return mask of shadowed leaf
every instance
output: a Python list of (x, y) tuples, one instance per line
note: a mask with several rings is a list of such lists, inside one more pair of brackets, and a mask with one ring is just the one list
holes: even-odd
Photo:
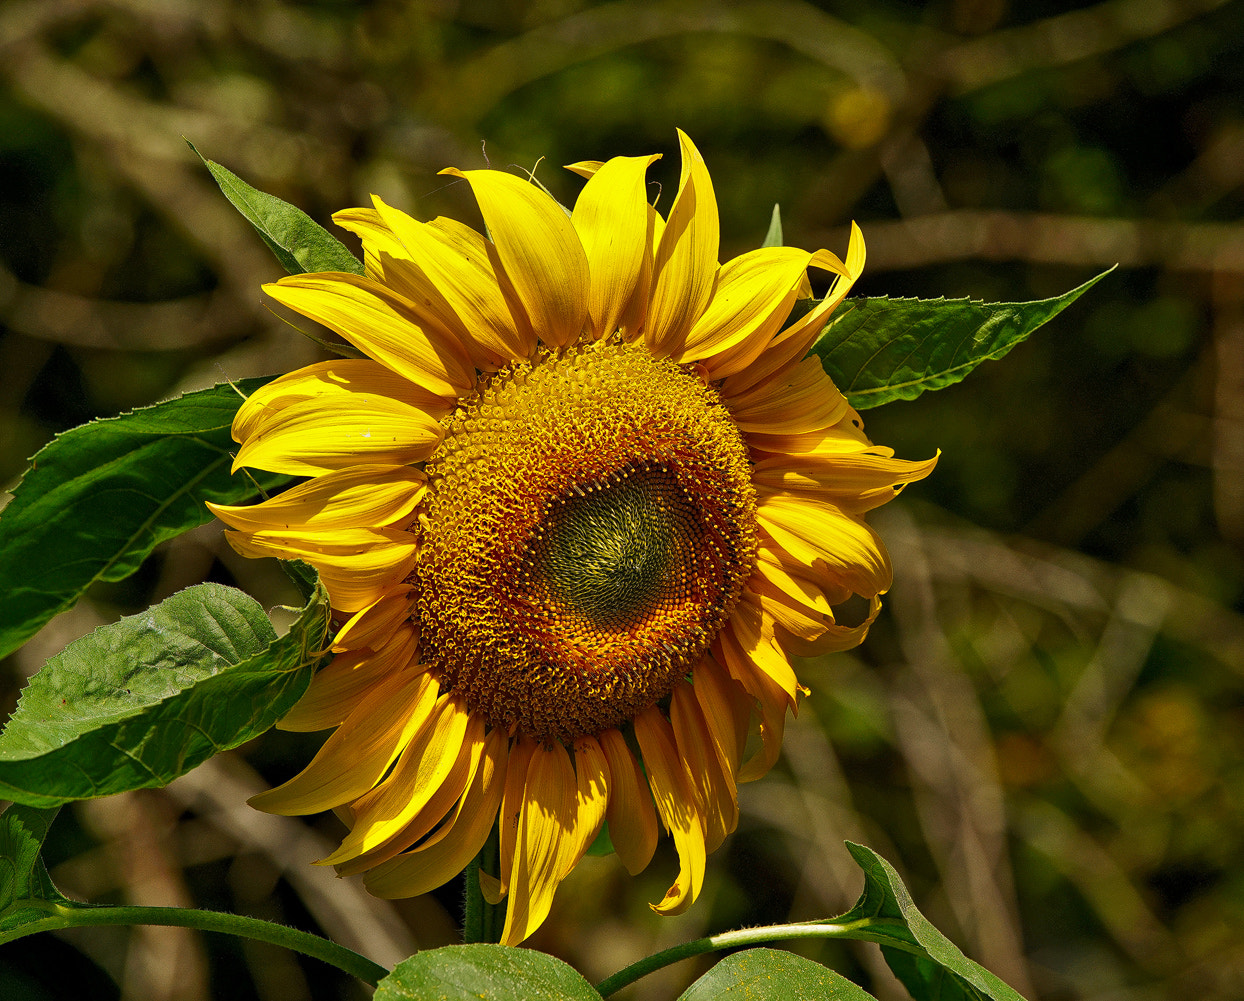
[(119, 581), (132, 574), (159, 543), (213, 520), (203, 501), (242, 504), (288, 482), (288, 477), (259, 472), (252, 476), (229, 474), (235, 448), (229, 429), (244, 395), (269, 380), (253, 379), (200, 391), (114, 418), (98, 420), (63, 433), (39, 451), (0, 518), (0, 657), (16, 649), (56, 614), (71, 607), (95, 581)]

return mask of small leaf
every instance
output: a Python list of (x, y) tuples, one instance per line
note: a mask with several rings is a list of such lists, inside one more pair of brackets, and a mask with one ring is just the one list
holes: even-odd
[(230, 426), (244, 396), (269, 380), (254, 379), (193, 393), (121, 416), (95, 421), (63, 433), (38, 452), (9, 504), (0, 513), (0, 658), (18, 647), (56, 614), (72, 606), (95, 581), (119, 581), (131, 575), (158, 544), (213, 519), (203, 502), (242, 504), (288, 482), (288, 477), (260, 472), (253, 476), (230, 476), (233, 449)]
[(966, 299), (938, 300), (871, 298), (848, 299), (839, 307), (811, 350), (819, 356), (826, 372), (855, 408), (862, 410), (900, 399), (911, 400), (925, 391), (944, 388), (960, 381), (983, 361), (1000, 358), (1101, 280), (1112, 268), (1057, 298), (1019, 303), (986, 303)]
[(849, 980), (811, 960), (784, 951), (765, 948), (756, 948), (729, 955), (698, 980), (680, 997), (679, 1001), (715, 1001), (726, 997), (740, 1001), (875, 1001), (874, 997)]
[(208, 168), (224, 194), (239, 212), (249, 221), (289, 274), (326, 271), (347, 272), (360, 275), (364, 273), (363, 265), (343, 244), (301, 210), (283, 200), (252, 187), (221, 165), (207, 159), (187, 140), (189, 146)]
[(769, 227), (761, 247), (766, 248), (783, 246), (783, 230), (780, 213), (780, 205), (775, 203), (773, 210)]
[(996, 976), (968, 958), (916, 908), (906, 887), (891, 865), (867, 847), (847, 842), (847, 848), (864, 872), (865, 884), (861, 897), (851, 911), (833, 920), (834, 924), (848, 924), (856, 920), (883, 919), (885, 924), (871, 926), (866, 933), (853, 936), (880, 943), (888, 964), (916, 1001), (1023, 1001), (1023, 997)]
[(69, 904), (68, 900), (54, 886), (41, 856), (41, 848), (58, 808), (39, 809), (13, 804), (0, 817), (0, 933), (48, 916), (38, 903)]
[(470, 944), (422, 951), (401, 963), (378, 985), (373, 1001), (423, 1001), (434, 998), (438, 1001), (525, 1001), (600, 1001), (601, 995), (574, 969), (556, 958), (533, 950), (488, 944)]
[(0, 737), (0, 797), (39, 807), (165, 784), (220, 751), (236, 746), (270, 728), (304, 691), (321, 657), (330, 612), (322, 586), (285, 635), (278, 639), (261, 606), (241, 591), (216, 584), (203, 584), (182, 591), (149, 610), (100, 628), (73, 643), (44, 666), (23, 691), (17, 708)]

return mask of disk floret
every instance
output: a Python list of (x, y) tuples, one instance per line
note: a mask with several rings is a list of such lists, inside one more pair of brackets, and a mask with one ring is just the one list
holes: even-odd
[(620, 724), (659, 700), (693, 670), (732, 612), (755, 565), (755, 496), (747, 447), (717, 395), (694, 373), (637, 345), (591, 341), (502, 368), (445, 420), (445, 441), (425, 466), (430, 481), (416, 570), (423, 658), (493, 726), (563, 743)]

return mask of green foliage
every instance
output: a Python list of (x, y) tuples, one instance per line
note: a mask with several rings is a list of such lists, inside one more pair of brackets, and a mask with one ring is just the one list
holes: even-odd
[(985, 303), (968, 299), (934, 300), (875, 298), (848, 299), (836, 311), (813, 347), (826, 371), (854, 407), (861, 410), (897, 400), (911, 400), (928, 390), (938, 390), (959, 382), (984, 361), (1000, 358), (1101, 280), (1112, 268), (1056, 298), (1020, 303)]
[(53, 884), (41, 856), (42, 845), (59, 808), (41, 809), (12, 804), (0, 817), (0, 934), (46, 916), (42, 903), (69, 903)]
[(210, 583), (186, 589), (147, 611), (99, 628), (53, 657), (31, 681), (0, 738), (0, 796), (37, 807), (165, 784), (219, 751), (239, 745), (271, 727), (303, 692), (321, 655), (329, 617), (326, 594), (319, 590), (284, 637), (278, 638), (261, 606), (240, 591)]
[(679, 1001), (714, 1001), (721, 998), (743, 1001), (873, 1001), (873, 996), (842, 976), (808, 959), (783, 951), (764, 948), (756, 948), (729, 955), (700, 978), (680, 997)]
[(778, 247), (783, 246), (783, 229), (779, 204), (774, 204), (769, 227), (761, 248)]
[(227, 198), (252, 225), (289, 274), (326, 271), (346, 272), (360, 275), (364, 273), (364, 267), (345, 246), (301, 210), (278, 198), (254, 188), (220, 165), (203, 157), (191, 142), (187, 144), (203, 161)]
[(856, 936), (880, 943), (887, 963), (917, 1001), (976, 1001), (987, 998), (993, 1001), (1023, 1001), (1023, 997), (994, 975), (963, 955), (962, 951), (935, 928), (915, 906), (907, 889), (891, 865), (869, 848), (848, 842), (848, 850), (864, 871), (865, 885), (860, 898), (852, 910), (833, 920), (837, 925), (866, 920), (866, 933)]
[(0, 657), (16, 649), (56, 614), (72, 606), (94, 581), (119, 581), (133, 573), (158, 544), (213, 519), (203, 501), (241, 504), (287, 482), (288, 477), (259, 473), (256, 478), (230, 475), (232, 441), (229, 428), (243, 396), (269, 380), (256, 379), (200, 391), (114, 418), (95, 421), (62, 434), (38, 452), (9, 505), (0, 514), (0, 577), (4, 590), (0, 608)]
[(423, 951), (401, 963), (379, 984), (374, 1001), (422, 1001), (431, 997), (444, 1001), (478, 1001), (481, 997), (493, 1001), (599, 1001), (600, 995), (576, 970), (560, 960), (537, 951), (489, 944), (473, 944)]

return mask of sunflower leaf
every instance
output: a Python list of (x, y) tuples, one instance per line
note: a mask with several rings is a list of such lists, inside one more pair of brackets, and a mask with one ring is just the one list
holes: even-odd
[(493, 1001), (600, 1001), (601, 995), (573, 968), (552, 956), (532, 950), (489, 944), (470, 944), (425, 950), (398, 964), (390, 975), (380, 982), (374, 996), (375, 1001), (421, 1001), (429, 997), (443, 1001), (477, 1001), (480, 997)]
[(221, 750), (237, 746), (271, 727), (304, 691), (322, 654), (329, 616), (326, 594), (320, 586), (285, 636), (278, 638), (261, 606), (242, 592), (215, 583), (187, 588), (146, 611), (95, 630), (49, 660), (24, 689), (19, 704), (0, 737), (0, 797), (39, 807), (166, 784)]
[(218, 386), (116, 417), (98, 420), (63, 433), (38, 452), (10, 502), (0, 513), (0, 658), (18, 647), (56, 614), (71, 607), (94, 581), (121, 581), (136, 570), (157, 544), (213, 519), (202, 502), (244, 503), (288, 482), (288, 477), (266, 473), (231, 477), (231, 422), (245, 395), (269, 380), (261, 378)]
[(927, 390), (939, 390), (960, 381), (982, 362), (1000, 358), (1112, 271), (1113, 267), (1070, 291), (1051, 299), (1014, 303), (985, 303), (968, 299), (936, 300), (873, 298), (848, 299), (837, 309), (812, 349), (831, 378), (855, 408), (863, 410), (896, 400), (911, 400)]
[(701, 977), (680, 997), (678, 1001), (715, 1001), (719, 999), (734, 999), (752, 1001), (875, 1001), (874, 997), (849, 980), (811, 960), (788, 952), (766, 948), (754, 948), (727, 956)]
[(274, 196), (256, 189), (219, 164), (206, 159), (188, 139), (187, 144), (204, 163), (229, 201), (249, 221), (289, 274), (325, 271), (336, 271), (362, 275), (364, 271), (363, 265), (344, 245), (300, 209)]
[(863, 846), (847, 842), (847, 848), (864, 873), (865, 883), (861, 896), (851, 911), (831, 920), (835, 924), (862, 923), (862, 933), (851, 936), (880, 943), (887, 963), (916, 1001), (1024, 1001), (1021, 995), (988, 970), (969, 959), (916, 908), (909, 892), (893, 867), (876, 853)]
[(0, 933), (48, 916), (42, 903), (69, 905), (70, 901), (59, 892), (52, 882), (41, 855), (42, 844), (59, 808), (39, 809), (13, 804), (0, 815)]

